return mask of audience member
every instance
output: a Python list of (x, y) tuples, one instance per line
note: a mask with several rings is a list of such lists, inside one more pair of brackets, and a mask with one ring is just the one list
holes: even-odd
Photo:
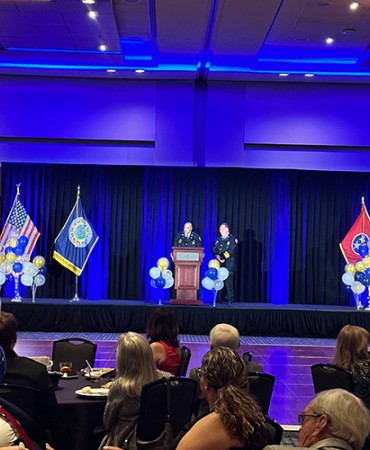
[[(321, 392), (312, 400), (308, 404), (302, 413), (298, 416), (299, 420), (302, 425), (299, 431), (299, 445), (304, 448), (310, 448), (324, 450), (362, 450), (366, 438), (370, 429), (370, 415), (368, 410), (364, 405), (362, 401), (350, 392), (340, 389), (334, 389)], [(292, 446), (275, 445), (268, 446), (263, 450), (291, 450)]]
[(4, 379), (5, 383), (20, 385), (38, 389), (37, 400), (36, 416), (34, 418), (38, 424), (46, 429), (53, 428), (57, 405), (56, 399), (51, 380), (44, 365), (26, 357), (18, 356), (14, 350), (17, 339), (17, 332), (18, 324), (16, 319), (13, 314), (2, 311), (0, 314), (0, 344), (3, 348), (6, 356), (6, 369)]
[[(240, 345), (240, 338), (238, 330), (231, 325), (224, 323), (220, 323), (213, 327), (210, 332), (210, 349), (218, 347), (227, 347), (236, 352)], [(204, 398), (199, 389), (198, 390), (199, 397), (194, 408), (194, 412), (196, 416), (200, 416), (207, 412), (209, 409), (208, 403)], [(248, 373), (261, 372), (262, 370), (261, 366), (248, 360), (243, 358)], [(199, 368), (192, 368), (189, 373), (189, 377), (199, 382), (198, 374)]]
[(140, 405), (140, 398), (143, 385), (163, 377), (171, 377), (169, 373), (163, 372), (156, 369), (148, 341), (142, 336), (136, 333), (130, 332), (121, 335), (119, 338), (116, 356), (116, 363), (117, 377), (110, 387), (107, 402), (104, 413), (104, 422), (107, 433), (100, 445), (100, 449), (106, 446), (118, 446), (122, 448), (124, 441), (135, 427), (137, 422)]
[(168, 372), (176, 376), (181, 362), (181, 352), (178, 339), (179, 327), (176, 319), (171, 309), (164, 307), (159, 307), (154, 310), (147, 323), (146, 331), (153, 354), (154, 361), (158, 369)]
[(226, 450), (234, 448), (249, 449), (263, 448), (266, 442), (263, 437), (265, 430), (265, 419), (259, 407), (253, 398), (247, 393), (248, 379), (245, 364), (237, 352), (225, 347), (218, 347), (209, 351), (203, 358), (201, 367), (199, 371), (201, 391), (209, 403), (210, 412), (196, 421), (182, 438), (177, 446), (177, 450)]
[(370, 360), (368, 350), (370, 335), (366, 329), (357, 326), (349, 325), (345, 325), (340, 331), (337, 337), (336, 343), (335, 354), (333, 361), (334, 364), (353, 372), (354, 391), (355, 395), (362, 399), (366, 406), (370, 409)]

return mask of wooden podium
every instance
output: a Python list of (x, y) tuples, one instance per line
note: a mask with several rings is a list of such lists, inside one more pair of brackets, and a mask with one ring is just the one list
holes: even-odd
[(204, 255), (204, 249), (199, 247), (173, 247), (172, 251), (172, 255), (175, 266), (175, 279), (176, 299), (171, 299), (170, 304), (195, 305), (199, 305), (203, 303), (197, 299), (197, 292), (199, 288), (200, 272), (200, 268)]

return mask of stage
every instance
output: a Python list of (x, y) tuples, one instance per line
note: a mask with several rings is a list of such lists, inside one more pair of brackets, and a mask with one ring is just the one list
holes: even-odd
[[(224, 322), (229, 323), (237, 327), (241, 335), (301, 337), (335, 338), (339, 330), (346, 324), (358, 325), (370, 330), (370, 310), (358, 310), (354, 307), (315, 305), (278, 305), (255, 303), (242, 303), (238, 302), (231, 305), (218, 305), (214, 308), (210, 305), (188, 306), (163, 304), (174, 309), (180, 326), (180, 334), (186, 334), (207, 335), (212, 327), (217, 323)], [(86, 301), (73, 302), (63, 299), (37, 299), (35, 303), (28, 299), (24, 299), (20, 302), (12, 302), (8, 299), (2, 299), (2, 307), (4, 311), (12, 312), (16, 317), (19, 323), (19, 331), (105, 332), (123, 332), (128, 331), (145, 332), (145, 324), (152, 310), (157, 307), (158, 303), (145, 303), (144, 301), (118, 300)]]

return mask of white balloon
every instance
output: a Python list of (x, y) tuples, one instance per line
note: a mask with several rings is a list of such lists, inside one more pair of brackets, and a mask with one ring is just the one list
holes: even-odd
[(229, 272), (227, 268), (223, 267), (222, 266), (219, 270), (218, 268), (218, 279), (222, 281), (224, 281), (229, 276)]
[(353, 292), (357, 294), (361, 294), (365, 290), (365, 286), (361, 283), (359, 281), (355, 281), (352, 285), (351, 288)]
[(1, 272), (5, 274), (10, 274), (12, 270), (12, 264), (8, 261), (4, 261), (0, 266), (0, 272)]
[(214, 286), (217, 292), (218, 291), (224, 288), (224, 282), (222, 280), (216, 279), (214, 282)]
[(201, 283), (202, 285), (205, 289), (212, 290), (214, 287), (214, 281), (208, 277), (206, 277), (204, 278), (203, 279)]
[(149, 272), (149, 275), (154, 279), (158, 278), (161, 274), (161, 272), (159, 268), (157, 267), (152, 267)]
[(0, 285), (3, 285), (6, 280), (6, 277), (4, 273), (0, 272)]
[(342, 280), (344, 284), (351, 286), (355, 280), (353, 275), (350, 273), (349, 272), (345, 272), (342, 276)]
[(174, 283), (174, 280), (172, 276), (171, 277), (166, 279), (166, 283), (164, 287), (164, 289), (166, 289), (172, 287)]
[(32, 286), (33, 282), (33, 277), (27, 274), (23, 274), (20, 279), (21, 283), (26, 286)]
[(33, 263), (29, 262), (28, 262), (24, 264), (23, 271), (24, 273), (33, 277), (39, 272), (39, 270)]
[(166, 280), (172, 278), (172, 271), (167, 269), (167, 271), (166, 269), (163, 273), (163, 276)]
[(36, 286), (42, 286), (45, 282), (45, 276), (41, 274), (39, 274), (34, 278), (34, 282)]

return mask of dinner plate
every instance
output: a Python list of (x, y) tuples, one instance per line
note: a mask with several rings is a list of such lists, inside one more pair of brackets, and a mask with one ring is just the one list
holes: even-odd
[(62, 374), (61, 379), (76, 379), (80, 376), (78, 374), (68, 375), (66, 375)]
[(87, 393), (81, 391), (83, 390), (81, 389), (75, 391), (76, 395), (81, 397), (88, 398), (107, 397), (108, 395), (109, 389), (101, 388), (91, 388), (91, 391)]

